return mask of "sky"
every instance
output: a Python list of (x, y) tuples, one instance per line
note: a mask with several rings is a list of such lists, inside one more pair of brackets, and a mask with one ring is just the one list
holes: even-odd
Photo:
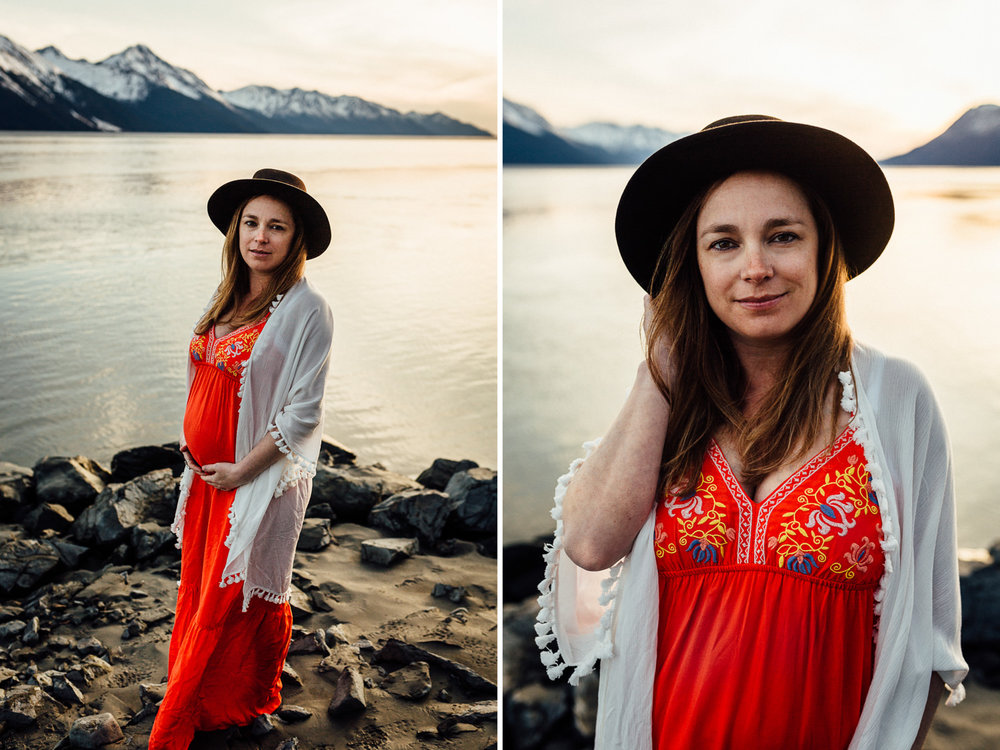
[(137, 2), (133, 0), (0, 0), (0, 34), (32, 50), (53, 44), (69, 57), (96, 62), (135, 44), (145, 44), (167, 62), (191, 70), (216, 90), (230, 90), (253, 84), (285, 88), (314, 89), (330, 95), (353, 95), (401, 110), (429, 113), (436, 110), (496, 133), (498, 18), (498, 0), (281, 0), (172, 0), (168, 2)]
[(676, 132), (692, 132), (723, 116), (757, 112), (831, 128), (855, 140), (879, 159), (905, 152), (939, 134), (969, 108), (986, 103), (1000, 104), (1000, 57), (996, 53), (995, 31), (1000, 27), (1000, 4), (992, 0), (954, 0), (946, 4), (927, 0), (758, 0), (752, 3), (733, 0), (633, 0), (619, 3), (593, 0), (503, 0), (503, 93), (507, 98), (533, 107), (556, 126), (572, 126), (595, 120), (655, 126)]

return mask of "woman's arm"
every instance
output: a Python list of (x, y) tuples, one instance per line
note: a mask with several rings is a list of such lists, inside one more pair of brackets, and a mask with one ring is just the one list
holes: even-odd
[(912, 750), (920, 750), (923, 746), (934, 716), (938, 707), (945, 685), (943, 681), (937, 673), (932, 673), (930, 681), (929, 692), (923, 715), (917, 737), (912, 747)]
[(282, 453), (269, 434), (265, 434), (244, 458), (235, 463), (221, 462), (202, 466), (202, 477), (206, 483), (215, 488), (224, 491), (234, 489), (250, 482), (282, 457)]
[[(657, 487), (669, 411), (668, 404), (650, 374), (647, 362), (639, 364), (635, 381), (623, 407), (597, 449), (578, 469), (567, 489), (563, 503), (564, 549), (574, 563), (585, 570), (599, 570), (609, 567), (627, 554), (652, 507)], [(665, 346), (660, 344), (655, 348), (665, 374), (670, 372)], [(648, 294), (645, 298), (644, 328), (648, 329), (653, 314)]]

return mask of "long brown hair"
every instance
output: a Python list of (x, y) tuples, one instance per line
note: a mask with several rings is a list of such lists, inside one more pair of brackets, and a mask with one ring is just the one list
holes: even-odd
[[(847, 268), (830, 211), (818, 195), (797, 180), (817, 225), (819, 242), (817, 291), (809, 310), (789, 334), (791, 341), (783, 376), (764, 398), (763, 407), (748, 416), (743, 413), (748, 381), (726, 328), (709, 306), (697, 262), (695, 235), (698, 216), (710, 193), (723, 182), (725, 177), (696, 195), (666, 241), (653, 275), (653, 316), (646, 345), (646, 357), (652, 377), (670, 405), (658, 492), (685, 495), (695, 492), (701, 465), (711, 436), (723, 427), (732, 431), (742, 460), (744, 481), (752, 486), (791, 459), (802, 457), (819, 436), (826, 420), (830, 389), (836, 384), (838, 372), (850, 366), (851, 337), (846, 321), (844, 296)], [(654, 356), (654, 346), (660, 341), (668, 341), (674, 381), (669, 385)]]
[(291, 206), (285, 204), (292, 214), (295, 229), (289, 253), (271, 275), (263, 292), (252, 300), (248, 307), (237, 315), (240, 303), (247, 298), (250, 292), (250, 275), (249, 268), (241, 256), (239, 246), (239, 231), (241, 219), (246, 205), (258, 196), (252, 196), (241, 203), (233, 215), (224, 240), (222, 256), (222, 268), (223, 278), (207, 310), (195, 327), (195, 333), (200, 335), (208, 331), (217, 321), (227, 319), (235, 327), (243, 326), (260, 319), (265, 315), (275, 297), (286, 292), (303, 276), (307, 252), (305, 241), (305, 228), (300, 217)]

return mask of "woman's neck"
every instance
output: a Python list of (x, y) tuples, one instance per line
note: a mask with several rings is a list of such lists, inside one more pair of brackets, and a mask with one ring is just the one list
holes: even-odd
[(748, 415), (753, 413), (760, 406), (762, 401), (784, 374), (791, 348), (789, 344), (769, 342), (765, 343), (749, 342), (733, 339), (733, 345), (747, 379), (747, 388), (744, 411)]

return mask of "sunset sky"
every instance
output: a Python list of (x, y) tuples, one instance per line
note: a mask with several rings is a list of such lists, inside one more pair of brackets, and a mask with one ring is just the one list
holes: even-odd
[(173, 0), (169, 2), (136, 2), (132, 0), (34, 0), (0, 0), (0, 33), (33, 50), (52, 44), (69, 57), (98, 61), (140, 42), (170, 63), (193, 71), (214, 89), (229, 90), (252, 84), (313, 89), (332, 95), (351, 94), (405, 111), (439, 111), (496, 132), (498, 1), (428, 0), (285, 0), (279, 3), (272, 0)]
[(535, 108), (558, 127), (597, 120), (656, 126), (678, 132), (692, 132), (721, 117), (743, 113), (763, 113), (833, 128), (859, 142), (880, 159), (907, 150), (934, 137), (970, 107), (985, 103), (1000, 104), (1000, 67), (994, 38), (1000, 25), (1000, 4), (987, 0), (957, 0), (947, 4), (898, 0), (842, 0), (820, 3), (807, 0), (760, 0), (754, 3), (725, 0), (631, 0), (622, 4), (596, 0), (504, 0), (503, 90), (506, 97)]

